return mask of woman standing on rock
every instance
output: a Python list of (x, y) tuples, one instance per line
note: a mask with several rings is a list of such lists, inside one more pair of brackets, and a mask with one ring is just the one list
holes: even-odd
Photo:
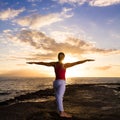
[(41, 65), (50, 66), (54, 67), (55, 75), (56, 77), (53, 83), (54, 91), (55, 89), (55, 94), (57, 105), (59, 112), (60, 117), (66, 117), (68, 118), (73, 117), (64, 111), (63, 102), (63, 97), (65, 92), (66, 84), (66, 76), (65, 78), (66, 69), (75, 65), (81, 64), (89, 61), (95, 61), (92, 59), (88, 59), (84, 60), (71, 63), (67, 63), (63, 64), (63, 61), (65, 57), (65, 54), (63, 52), (59, 52), (61, 53), (58, 53), (58, 61), (56, 62), (26, 62), (29, 64), (34, 64)]

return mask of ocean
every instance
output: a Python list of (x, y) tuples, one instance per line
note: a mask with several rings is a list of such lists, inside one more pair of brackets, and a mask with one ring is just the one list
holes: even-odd
[[(54, 80), (54, 78), (30, 78), (14, 77), (0, 77), (0, 102), (2, 102), (6, 100), (13, 99), (14, 97), (29, 93), (34, 92), (39, 90), (43, 90), (47, 88), (52, 88), (52, 84)], [(106, 85), (108, 87), (120, 87), (120, 77), (77, 77), (75, 78), (68, 78), (66, 81), (66, 83), (67, 85), (72, 84), (93, 84)], [(110, 85), (111, 84), (113, 85)]]

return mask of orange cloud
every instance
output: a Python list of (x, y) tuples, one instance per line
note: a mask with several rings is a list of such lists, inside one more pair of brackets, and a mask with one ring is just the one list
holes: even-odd
[(76, 38), (72, 37), (68, 37), (64, 42), (59, 42), (59, 43), (54, 39), (50, 37), (39, 31), (33, 30), (23, 30), (17, 33), (14, 33), (14, 35), (9, 35), (9, 39), (16, 42), (17, 41), (19, 41), (19, 43), (25, 43), (28, 47), (28, 45), (33, 47), (37, 50), (46, 51), (48, 51), (44, 53), (42, 52), (30, 53), (30, 57), (25, 58), (28, 59), (42, 59), (52, 58), (56, 57), (56, 53), (59, 53), (57, 52), (62, 51), (66, 53), (67, 54), (73, 54), (78, 56), (79, 55), (92, 53), (92, 54), (96, 53), (101, 54), (120, 54), (120, 50), (116, 49), (103, 49), (95, 47), (95, 45), (90, 42), (87, 42), (83, 40)]
[(101, 70), (108, 70), (112, 68), (112, 66), (99, 66), (101, 67), (97, 67), (94, 69)]

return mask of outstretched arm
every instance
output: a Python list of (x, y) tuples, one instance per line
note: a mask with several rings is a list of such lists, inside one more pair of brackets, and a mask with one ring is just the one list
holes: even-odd
[(27, 62), (27, 64), (34, 64), (41, 65), (50, 66), (54, 66), (55, 64), (55, 62)]
[(66, 68), (71, 67), (75, 65), (81, 64), (87, 62), (92, 61), (96, 61), (93, 59), (87, 59), (85, 60), (79, 61), (71, 63), (66, 63), (65, 66)]

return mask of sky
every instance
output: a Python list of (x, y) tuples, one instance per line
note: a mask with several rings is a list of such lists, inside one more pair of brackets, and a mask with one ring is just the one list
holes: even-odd
[(40, 61), (48, 62), (57, 61), (57, 55), (60, 51), (64, 52), (66, 56), (64, 62), (73, 62), (86, 59), (95, 59), (95, 62), (87, 62), (67, 69), (67, 77), (120, 77), (120, 14), (120, 0), (1, 0), (0, 3), (0, 76), (7, 76), (14, 77), (12, 76), (29, 77), (54, 77), (54, 70), (52, 67), (48, 67), (39, 65), (34, 65), (26, 64), (26, 62), (31, 61), (37, 62)]

